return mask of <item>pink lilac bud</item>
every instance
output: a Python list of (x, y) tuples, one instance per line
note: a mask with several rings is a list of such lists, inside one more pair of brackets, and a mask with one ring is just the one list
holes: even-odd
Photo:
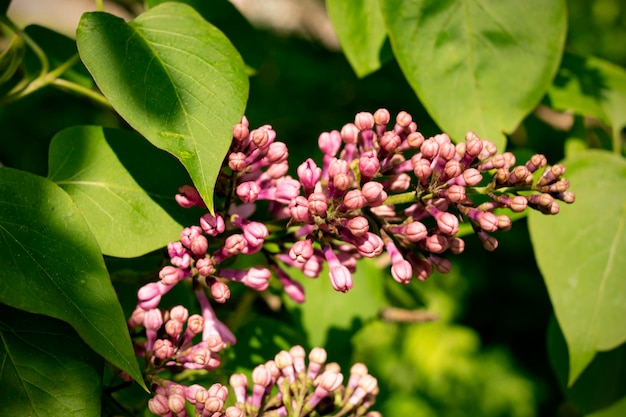
[(319, 347), (314, 347), (310, 352), (308, 357), (309, 359), (309, 364), (307, 370), (307, 378), (314, 380), (318, 375), (323, 366), (327, 359), (327, 352), (323, 348)]
[(283, 376), (287, 378), (292, 384), (295, 380), (295, 371), (293, 368), (293, 359), (288, 352), (283, 350), (276, 354), (274, 359), (275, 363), (280, 370)]
[(396, 134), (392, 132), (386, 132), (380, 139), (380, 144), (382, 148), (385, 152), (390, 153), (396, 150), (400, 146), (401, 142), (401, 138)]
[(196, 206), (206, 208), (206, 206), (196, 189), (192, 186), (188, 185), (184, 185), (179, 188), (179, 194), (175, 195), (175, 199), (180, 206), (184, 208), (190, 208)]
[(268, 369), (263, 365), (259, 365), (252, 370), (253, 391), (252, 396), (250, 400), (250, 404), (255, 408), (260, 407), (261, 401), (266, 392), (266, 388), (271, 384), (272, 380), (272, 376)]
[(425, 140), (420, 149), (422, 156), (427, 159), (431, 160), (438, 155), (439, 149), (439, 143), (432, 138)]
[(265, 239), (269, 234), (267, 227), (263, 223), (251, 221), (247, 223), (242, 226), (243, 231), (243, 235), (247, 242), (248, 246), (258, 246), (263, 244)]
[(298, 177), (305, 191), (305, 194), (310, 194), (321, 176), (322, 170), (315, 163), (310, 157), (305, 162), (300, 165), (297, 170)]
[(196, 314), (192, 314), (188, 319), (187, 322), (187, 331), (193, 336), (194, 336), (202, 332), (204, 328), (204, 318), (200, 315)]
[(408, 146), (413, 149), (417, 149), (420, 148), (423, 143), (425, 139), (423, 135), (421, 133), (417, 132), (413, 132), (407, 136), (406, 141)]
[(285, 272), (280, 269), (276, 269), (276, 273), (280, 281), (283, 285), (283, 288), (285, 292), (294, 302), (299, 303), (303, 303), (305, 300), (305, 295), (303, 286), (298, 282), (292, 279)]
[(145, 310), (139, 307), (136, 307), (127, 322), (130, 330), (132, 330), (144, 324), (143, 323), (143, 322), (145, 314)]
[(423, 184), (427, 184), (430, 177), (432, 173), (431, 163), (426, 159), (420, 159), (412, 158), (413, 166), (413, 171), (416, 176), (421, 182)]
[(220, 281), (214, 281), (211, 285), (211, 294), (215, 301), (219, 303), (225, 303), (230, 297), (230, 291), (228, 286), (224, 283)]
[(304, 240), (295, 242), (289, 252), (290, 258), (296, 262), (303, 265), (312, 257), (314, 252), (311, 240), (308, 239)]
[(148, 407), (150, 411), (154, 414), (159, 416), (163, 416), (167, 415), (171, 411), (168, 405), (168, 396), (161, 394), (157, 394), (148, 400)]
[(334, 156), (336, 155), (340, 148), (342, 143), (342, 141), (339, 131), (334, 130), (329, 133), (325, 132), (320, 135), (318, 139), (318, 145), (320, 149), (325, 155)]
[(399, 174), (391, 176), (386, 180), (382, 182), (386, 189), (392, 192), (397, 193), (404, 192), (409, 188), (411, 181), (411, 177), (404, 173)]
[(155, 308), (150, 310), (146, 311), (144, 318), (144, 326), (146, 329), (146, 349), (151, 352), (156, 339), (157, 332), (163, 324), (163, 319), (161, 311)]
[(244, 234), (234, 234), (226, 238), (224, 245), (222, 249), (223, 254), (227, 256), (231, 256), (236, 255), (242, 252), (247, 245), (247, 241), (243, 235)]
[(262, 291), (268, 288), (269, 282), (269, 278), (271, 277), (271, 273), (268, 269), (264, 268), (260, 268), (252, 267), (248, 271), (242, 282), (247, 286), (258, 291)]
[(246, 203), (250, 203), (255, 202), (258, 198), (261, 191), (259, 187), (255, 182), (251, 181), (240, 183), (235, 192), (242, 202)]
[(445, 274), (449, 273), (452, 267), (451, 263), (448, 259), (434, 255), (435, 254), (429, 254), (428, 258), (432, 264), (436, 267), (437, 271), (443, 274)]
[(293, 365), (296, 373), (301, 374), (305, 372), (306, 368), (305, 362), (304, 360), (306, 353), (303, 347), (299, 345), (296, 345), (290, 348), (289, 352), (293, 359)]
[(346, 211), (359, 210), (367, 204), (367, 200), (364, 196), (361, 190), (355, 189), (349, 191), (344, 197), (342, 206)]
[(567, 191), (565, 191), (557, 194), (557, 198), (562, 201), (568, 204), (571, 204), (575, 202), (575, 194), (571, 192)]
[(536, 171), (547, 164), (547, 160), (545, 156), (541, 154), (534, 154), (526, 164), (525, 164), (529, 171), (532, 173)]
[(448, 239), (443, 236), (439, 234), (432, 234), (422, 241), (422, 243), (427, 250), (434, 253), (441, 253), (445, 251), (448, 247)]
[(289, 167), (287, 161), (283, 161), (283, 162), (271, 164), (265, 172), (265, 175), (272, 179), (278, 179), (283, 177), (288, 173)]
[(348, 123), (343, 126), (341, 130), (341, 136), (343, 140), (346, 144), (356, 144), (358, 140), (359, 129), (356, 125), (352, 123)]
[(191, 243), (193, 239), (197, 237), (202, 235), (202, 229), (198, 226), (193, 226), (189, 227), (185, 227), (181, 233), (181, 243), (187, 248), (191, 248)]
[(288, 156), (288, 152), (287, 148), (285, 144), (281, 142), (274, 142), (270, 144), (269, 149), (266, 156), (267, 162), (271, 164), (276, 164), (281, 163), (287, 160)]
[(515, 184), (524, 183), (527, 176), (530, 175), (530, 171), (523, 165), (519, 165), (514, 168), (511, 173), (508, 180), (510, 184)]
[(478, 157), (480, 160), (484, 160), (495, 155), (497, 153), (497, 149), (496, 145), (492, 142), (487, 140), (482, 140), (482, 143), (483, 147)]
[(359, 159), (359, 170), (361, 175), (362, 181), (367, 181), (371, 179), (376, 175), (380, 168), (380, 164), (378, 159), (375, 155), (371, 154), (364, 154)]
[(444, 175), (442, 179), (442, 180), (446, 180), (457, 177), (458, 176), (462, 173), (462, 167), (460, 162), (455, 160), (450, 160), (445, 163), (443, 170)]
[(200, 225), (203, 230), (207, 235), (212, 236), (216, 236), (224, 232), (225, 228), (224, 220), (219, 214), (215, 216), (209, 213), (205, 213), (200, 219)]
[(333, 158), (330, 162), (328, 168), (328, 177), (331, 179), (340, 174), (348, 174), (349, 172), (348, 162), (342, 159)]
[[(245, 412), (239, 408), (235, 406), (229, 406), (225, 411), (225, 417), (245, 417)], [(376, 417), (378, 416), (374, 416), (372, 417)]]
[(376, 257), (381, 254), (384, 246), (382, 239), (377, 235), (368, 231), (366, 234), (361, 237), (358, 237), (356, 241), (354, 242), (359, 253), (363, 256), (370, 258)]
[(450, 240), (449, 247), (450, 251), (454, 254), (459, 254), (463, 252), (465, 248), (465, 243), (461, 238), (455, 237)]
[[(174, 285), (181, 281), (185, 276), (185, 272), (181, 269), (170, 266), (165, 266), (159, 273), (159, 277), (162, 283), (166, 285)], [(144, 297), (150, 297), (147, 293), (140, 296), (145, 299)]]
[(483, 230), (478, 230), (476, 233), (482, 243), (484, 248), (488, 251), (493, 251), (498, 248), (498, 243), (497, 239), (487, 233)]
[(183, 322), (182, 322), (175, 320), (169, 319), (165, 324), (165, 330), (168, 335), (169, 336), (173, 339), (176, 340), (180, 335), (183, 329)]
[(138, 296), (138, 306), (145, 310), (150, 310), (156, 308), (160, 302), (162, 293), (162, 289), (157, 282), (152, 282), (154, 283), (149, 283), (141, 287), (138, 291), (137, 298)]
[(350, 177), (346, 174), (338, 174), (333, 177), (332, 182), (333, 189), (336, 191), (342, 192), (347, 190), (350, 186), (351, 185), (351, 181)]
[(382, 205), (385, 200), (387, 199), (387, 195), (382, 184), (377, 182), (371, 181), (364, 184), (361, 190), (363, 196), (367, 202), (367, 204), (374, 207)]
[(330, 246), (327, 246), (324, 250), (324, 256), (328, 264), (330, 272), (329, 274), (332, 286), (336, 291), (345, 292), (352, 288), (353, 284), (352, 276), (348, 268), (342, 265)]
[(215, 268), (211, 259), (207, 257), (203, 257), (205, 258), (198, 259), (195, 264), (199, 274), (203, 276), (207, 277), (215, 273)]
[(448, 140), (441, 143), (440, 142), (439, 150), (438, 152), (439, 156), (445, 160), (451, 160), (455, 157), (456, 153), (456, 150), (455, 145), (450, 142), (450, 139), (446, 134), (445, 137)]
[(371, 113), (367, 112), (361, 112), (356, 114), (354, 123), (359, 130), (365, 130), (374, 128), (375, 121), (374, 117)]
[(154, 348), (154, 356), (160, 360), (165, 360), (174, 356), (176, 350), (171, 341), (166, 339), (159, 339), (155, 341)]
[(433, 267), (431, 262), (425, 259), (417, 257), (418, 256), (414, 256), (409, 258), (414, 268), (414, 274), (417, 279), (421, 281), (425, 281), (433, 272)]
[(420, 222), (415, 221), (406, 225), (404, 232), (405, 236), (412, 242), (417, 242), (422, 240), (427, 237), (427, 230), (424, 224)]
[(275, 198), (276, 201), (283, 204), (289, 204), (291, 200), (295, 198), (299, 195), (300, 191), (300, 183), (294, 179), (286, 178), (279, 181), (276, 187)]
[(370, 394), (375, 392), (378, 386), (376, 378), (366, 373), (359, 381), (359, 383), (353, 395), (350, 397), (348, 402), (353, 405), (357, 405), (359, 403), (364, 399), (367, 394)]
[(427, 208), (428, 212), (436, 219), (438, 228), (443, 233), (449, 235), (455, 235), (459, 230), (459, 222), (456, 216), (451, 213), (447, 212), (441, 211), (434, 207), (429, 205)]
[(241, 152), (234, 152), (228, 155), (228, 165), (231, 170), (237, 172), (243, 171), (247, 168), (246, 158), (245, 154)]
[(348, 220), (345, 225), (350, 232), (355, 236), (359, 237), (365, 235), (369, 230), (369, 222), (365, 217), (361, 216), (357, 216)]
[(413, 274), (412, 268), (409, 262), (404, 259), (402, 255), (393, 242), (390, 239), (385, 246), (387, 250), (391, 257), (392, 263), (391, 271), (393, 279), (398, 282), (402, 284), (407, 284), (411, 281)]
[(289, 207), (291, 217), (297, 222), (310, 223), (312, 222), (311, 212), (309, 210), (309, 202), (306, 197), (299, 196), (290, 202)]
[(472, 187), (478, 185), (482, 180), (482, 176), (479, 171), (473, 168), (469, 168), (464, 171), (462, 175), (463, 180), (463, 184), (458, 184), (460, 185), (464, 185)]
[(179, 321), (184, 322), (188, 319), (189, 316), (188, 311), (184, 306), (180, 305), (171, 308), (169, 314), (171, 319)]
[(234, 392), (237, 403), (243, 404), (246, 402), (247, 396), (248, 381), (245, 375), (241, 373), (237, 373), (230, 376), (229, 383)]
[(323, 265), (323, 258), (317, 255), (314, 255), (308, 260), (302, 268), (303, 274), (308, 277), (313, 278), (317, 278), (321, 272)]
[(200, 236), (196, 236), (191, 239), (190, 245), (190, 249), (196, 257), (204, 257), (208, 248), (208, 242), (205, 236), (201, 235)]
[(497, 216), (498, 222), (498, 229), (502, 231), (507, 231), (511, 229), (512, 227), (512, 222), (510, 218), (508, 216), (504, 215), (499, 215)]

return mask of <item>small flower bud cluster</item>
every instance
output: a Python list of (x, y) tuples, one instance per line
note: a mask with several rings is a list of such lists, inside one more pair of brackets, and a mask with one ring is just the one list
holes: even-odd
[(349, 377), (346, 382), (338, 364), (326, 362), (327, 356), (326, 351), (319, 347), (312, 349), (308, 356), (308, 366), (305, 360), (306, 352), (301, 346), (294, 346), (288, 351), (280, 351), (274, 359), (256, 367), (252, 373), (250, 382), (244, 374), (233, 374), (230, 379), (230, 384), (236, 398), (236, 406), (242, 411), (244, 416), (287, 416), (300, 417), (311, 415), (367, 416), (371, 417), (380, 416), (379, 412), (367, 411), (374, 403), (379, 390), (376, 378), (368, 374), (366, 366), (360, 363), (352, 366)]
[(151, 412), (158, 416), (177, 416), (182, 417), (188, 415), (186, 407), (189, 403), (193, 406), (193, 415), (200, 417), (243, 417), (244, 415), (237, 407), (231, 406), (225, 409), (224, 405), (226, 401), (228, 393), (227, 387), (217, 383), (206, 389), (197, 383), (190, 386), (185, 386), (171, 382), (167, 382), (163, 385), (157, 386), (154, 390), (154, 395), (148, 402), (148, 407)]
[[(234, 343), (234, 336), (215, 316), (212, 310), (203, 309), (203, 314), (190, 314), (185, 307), (178, 305), (166, 311), (155, 308), (147, 310), (137, 307), (128, 321), (129, 328), (132, 332), (145, 331), (145, 340), (136, 338), (134, 343), (135, 353), (147, 359), (149, 374), (155, 375), (166, 369), (175, 370), (193, 369), (213, 370), (220, 365), (221, 359), (219, 352), (226, 347), (227, 343)], [(205, 304), (209, 305), (205, 296)]]

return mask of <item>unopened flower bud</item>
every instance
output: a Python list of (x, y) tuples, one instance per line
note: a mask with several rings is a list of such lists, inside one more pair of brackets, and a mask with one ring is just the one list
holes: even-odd
[(422, 241), (423, 246), (429, 251), (435, 253), (441, 253), (445, 251), (448, 247), (448, 240), (443, 236), (439, 234), (432, 234)]
[(161, 360), (165, 360), (173, 356), (176, 350), (171, 341), (166, 339), (156, 339), (154, 346), (154, 356)]
[(308, 209), (311, 214), (316, 215), (322, 217), (326, 217), (326, 212), (328, 208), (327, 203), (327, 196), (323, 193), (312, 193), (308, 198)]
[(228, 165), (231, 170), (237, 172), (244, 171), (247, 166), (245, 153), (239, 152), (234, 152), (228, 155)]
[(406, 228), (404, 233), (407, 238), (412, 242), (417, 242), (422, 240), (427, 237), (427, 230), (424, 224), (420, 222), (415, 221), (406, 225)]
[(477, 235), (480, 239), (482, 243), (484, 248), (488, 251), (493, 251), (498, 248), (498, 243), (497, 239), (487, 233), (483, 230), (478, 230)]
[(216, 236), (224, 232), (225, 226), (222, 216), (218, 215), (213, 215), (209, 213), (205, 213), (200, 219), (200, 225), (206, 234), (210, 236)]
[(206, 208), (204, 202), (196, 189), (192, 186), (188, 185), (184, 185), (179, 188), (179, 194), (175, 195), (175, 199), (180, 206), (184, 208), (189, 208), (195, 206)]
[(260, 191), (261, 191), (259, 187), (255, 182), (251, 181), (247, 181), (242, 183), (237, 186), (236, 192), (237, 196), (241, 199), (242, 202), (247, 203), (251, 203), (256, 201), (259, 195)]
[(389, 131), (384, 134), (380, 139), (380, 145), (386, 152), (390, 153), (396, 150), (401, 143), (401, 139), (398, 135), (393, 132)]
[(365, 217), (361, 216), (356, 216), (346, 222), (346, 226), (351, 233), (355, 236), (359, 237), (365, 235), (369, 230), (369, 222)]
[(541, 154), (534, 154), (526, 164), (525, 164), (528, 169), (531, 173), (546, 165), (547, 164), (547, 160), (545, 156)]
[(150, 411), (154, 414), (159, 416), (163, 416), (167, 414), (171, 411), (168, 405), (168, 396), (161, 394), (157, 394), (148, 400), (148, 407)]
[(366, 205), (367, 201), (363, 194), (361, 190), (355, 189), (349, 191), (345, 196), (343, 200), (343, 207), (348, 211), (356, 210), (360, 209)]
[(348, 123), (343, 126), (341, 130), (341, 137), (346, 144), (356, 144), (358, 140), (359, 129), (356, 125), (352, 123)]
[(325, 132), (320, 135), (318, 139), (318, 145), (321, 151), (326, 155), (335, 156), (341, 147), (342, 141), (340, 134), (338, 131), (335, 130), (331, 132)]
[(211, 294), (215, 301), (219, 303), (225, 303), (230, 297), (230, 291), (228, 286), (224, 283), (220, 281), (215, 281), (211, 286)]
[(431, 138), (424, 141), (420, 148), (423, 157), (431, 160), (438, 155), (439, 148), (439, 144), (432, 138)]
[[(159, 277), (162, 283), (166, 285), (174, 285), (176, 284), (185, 277), (184, 271), (181, 270), (181, 269), (170, 266), (164, 266), (159, 273)], [(148, 288), (145, 290), (145, 295), (143, 292), (140, 296), (140, 300), (146, 300), (152, 297), (148, 293), (148, 289), (149, 289), (153, 292), (158, 291), (155, 286), (155, 288)], [(157, 293), (160, 295), (160, 292)]]
[(312, 257), (314, 252), (311, 240), (308, 239), (295, 242), (289, 252), (289, 257), (297, 263), (303, 265)]
[(367, 204), (374, 207), (379, 206), (387, 199), (387, 195), (382, 184), (374, 181), (371, 181), (364, 184), (361, 190), (363, 196), (367, 202)]
[(374, 126), (375, 121), (374, 117), (371, 113), (367, 112), (361, 112), (356, 114), (354, 123), (359, 130), (363, 130), (372, 129)]
[(215, 268), (211, 259), (207, 257), (205, 257), (197, 260), (195, 264), (199, 274), (203, 276), (207, 277), (215, 273)]
[(313, 189), (320, 178), (322, 173), (321, 168), (320, 169), (310, 157), (305, 162), (300, 165), (297, 170), (298, 177), (306, 192), (307, 189), (310, 194)]
[(367, 181), (373, 178), (376, 174), (380, 168), (380, 164), (378, 158), (373, 155), (367, 154), (369, 155), (362, 155), (359, 159), (359, 170), (361, 174), (362, 179)]
[(406, 141), (410, 148), (415, 149), (420, 148), (423, 143), (425, 139), (423, 135), (421, 133), (417, 132), (413, 132), (407, 136)]

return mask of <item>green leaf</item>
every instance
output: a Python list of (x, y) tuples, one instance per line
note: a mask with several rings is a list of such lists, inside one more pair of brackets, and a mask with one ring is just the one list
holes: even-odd
[(64, 322), (45, 316), (28, 313), (0, 304), (0, 384), (3, 388), (0, 398), (0, 415), (7, 416), (100, 416), (101, 383), (103, 364), (102, 358), (94, 353), (80, 338), (73, 329)]
[(623, 417), (626, 413), (626, 396), (619, 401), (615, 403), (610, 406), (587, 415), (586, 417)]
[(6, 15), (7, 10), (8, 10), (11, 0), (0, 0), (0, 15)]
[(481, 137), (492, 141), (502, 150), (506, 142), (505, 133), (511, 133), (542, 98), (558, 68), (566, 36), (566, 13), (565, 2), (560, 0), (547, 2), (540, 0), (522, 1), (480, 0), (475, 1), (437, 0), (380, 0), (387, 29), (396, 58), (405, 76), (434, 120), (457, 141), (463, 139), (467, 131), (472, 130)]
[(77, 32), (77, 42), (80, 55), (99, 87), (119, 114), (134, 128), (156, 146), (173, 154), (182, 162), (208, 207), (213, 210), (213, 192), (218, 173), (232, 139), (232, 128), (242, 117), (248, 93), (248, 82), (243, 61), (233, 46), (221, 32), (207, 22), (192, 8), (184, 4), (172, 2), (158, 5), (129, 23), (107, 13), (96, 12), (83, 14)]
[(549, 323), (548, 330), (548, 350), (550, 362), (555, 372), (560, 386), (568, 399), (583, 416), (601, 410), (609, 410), (625, 399), (626, 391), (626, 345), (624, 344), (610, 351), (598, 353), (593, 360), (571, 387), (567, 388), (568, 372), (568, 352), (564, 337), (553, 315)]
[(162, 247), (178, 239), (185, 224), (175, 220), (172, 216), (180, 216), (188, 211), (178, 206), (174, 199), (178, 187), (189, 182), (188, 176), (176, 159), (152, 146), (141, 137), (129, 131), (90, 126), (79, 126), (66, 129), (55, 136), (50, 144), (48, 177), (68, 192), (86, 219), (99, 244), (103, 254), (119, 257), (137, 257)]
[(329, 339), (329, 330), (342, 331), (352, 330), (356, 320), (364, 321), (377, 317), (381, 309), (385, 305), (384, 290), (385, 280), (390, 278), (385, 268), (378, 267), (373, 260), (363, 259), (358, 262), (357, 271), (353, 275), (354, 285), (352, 289), (346, 293), (341, 293), (334, 290), (329, 280), (328, 271), (324, 270), (317, 279), (306, 278), (299, 270), (292, 269), (288, 272), (304, 286), (306, 301), (302, 304), (287, 302), (291, 310), (300, 314), (302, 324), (307, 333), (309, 344), (313, 346), (325, 346), (331, 343)]
[(626, 125), (626, 70), (623, 68), (598, 58), (592, 57), (581, 57), (571, 54), (565, 54), (561, 67), (547, 96), (548, 104), (557, 110), (572, 111), (578, 114), (595, 117), (612, 127), (614, 148), (621, 150), (621, 131)]
[(5, 83), (12, 78), (22, 61), (25, 49), (22, 37), (15, 34), (12, 38), (8, 46), (0, 55), (0, 85)]
[(387, 36), (380, 7), (379, 0), (357, 0), (353, 1), (333, 0), (326, 0), (327, 11), (338, 37), (344, 53), (358, 77), (363, 77), (377, 70), (392, 57), (388, 48), (383, 48)]
[(93, 350), (126, 372), (143, 386), (143, 382), (133, 350), (123, 313), (108, 275), (98, 245), (87, 224), (69, 195), (50, 180), (28, 173), (8, 168), (0, 168), (0, 253), (0, 301), (16, 308), (61, 319), (70, 324)]
[(569, 353), (569, 386), (573, 383), (598, 352), (612, 349), (626, 341), (626, 328), (623, 324), (623, 319), (626, 315), (626, 303), (624, 297), (626, 286), (623, 273), (626, 269), (626, 209), (626, 160), (609, 152), (591, 150), (577, 154), (562, 163), (569, 169), (565, 177), (571, 182), (570, 189), (576, 193), (576, 202), (571, 205), (561, 204), (561, 212), (556, 216), (545, 216), (537, 212), (529, 213), (529, 228), (538, 265), (543, 275), (558, 322), (566, 339)]
[[(268, 33), (253, 27), (250, 23), (233, 4), (228, 0), (174, 0), (175, 1), (186, 4), (192, 7), (206, 20), (215, 26), (226, 35), (242, 56), (246, 64), (255, 68), (259, 67), (266, 61), (269, 48), (267, 40)], [(145, 3), (147, 8), (152, 8), (162, 3), (168, 2), (173, 0), (146, 0)]]

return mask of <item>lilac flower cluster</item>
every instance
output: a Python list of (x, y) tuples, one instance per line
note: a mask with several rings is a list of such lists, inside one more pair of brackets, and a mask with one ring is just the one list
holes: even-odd
[[(289, 275), (290, 267), (300, 270), (306, 277), (317, 278), (326, 264), (333, 289), (346, 293), (352, 286), (358, 259), (389, 255), (392, 279), (403, 284), (428, 278), (435, 269), (445, 274), (452, 266), (443, 253), (461, 254), (466, 244), (458, 235), (462, 221), (471, 226), (487, 250), (496, 250), (498, 242), (493, 232), (510, 230), (512, 221), (500, 208), (520, 213), (529, 207), (551, 215), (560, 212), (558, 200), (571, 204), (574, 200), (562, 164), (548, 166), (544, 155), (533, 155), (525, 164), (517, 164), (511, 152), (499, 154), (494, 144), (469, 132), (462, 143), (454, 144), (445, 133), (425, 139), (408, 113), (400, 112), (392, 123), (389, 111), (380, 108), (374, 114), (362, 112), (340, 130), (322, 133), (317, 141), (324, 157), (320, 167), (310, 157), (296, 168), (296, 178), (289, 176), (288, 151), (269, 124), (250, 131), (246, 117), (233, 128), (233, 141), (215, 187), (216, 212), (202, 215), (197, 224), (184, 228), (179, 241), (168, 244), (169, 264), (161, 269), (158, 282), (148, 283), (139, 289), (137, 308), (127, 324), (134, 333), (145, 332), (145, 340), (135, 340), (135, 350), (146, 359), (147, 373), (160, 388), (150, 406), (164, 411), (171, 398), (178, 405), (181, 396), (190, 401), (196, 395), (164, 383), (157, 376), (165, 370), (214, 369), (220, 364), (220, 351), (237, 339), (216, 316), (207, 293), (219, 304), (230, 298), (229, 282), (239, 282), (259, 292), (268, 289), (272, 277), (278, 278), (286, 294), (297, 302), (304, 302), (303, 286)], [(270, 415), (282, 415), (303, 389), (292, 387), (304, 370), (300, 349), (290, 352), (296, 376), (281, 374), (284, 367), (276, 360), (276, 371), (269, 362), (253, 374), (253, 396), (247, 397), (243, 383), (234, 386), (239, 408), (247, 413), (267, 403), (275, 407)], [(302, 413), (317, 406), (318, 395), (342, 392), (343, 399), (356, 407), (356, 387), (350, 382), (345, 389), (328, 382), (333, 378), (310, 374), (303, 385), (316, 391), (299, 409)], [(163, 312), (159, 307), (162, 296), (184, 280), (192, 284), (202, 313), (190, 315), (182, 305)], [(206, 207), (195, 188), (186, 184), (180, 188), (175, 200), (183, 207)], [(255, 267), (238, 266), (237, 257), (254, 254), (263, 261)], [(270, 388), (276, 384), (281, 394), (270, 401)], [(255, 217), (257, 207), (262, 205), (267, 216)], [(308, 368), (315, 367), (317, 357), (312, 357)], [(254, 379), (262, 374), (267, 377), (262, 383)], [(198, 415), (205, 415), (197, 403)], [(169, 404), (169, 412), (179, 413)]]
[(315, 415), (360, 416), (377, 417), (380, 413), (367, 410), (374, 402), (379, 390), (376, 378), (370, 375), (365, 365), (361, 363), (354, 364), (350, 370), (350, 376), (345, 385), (339, 365), (335, 363), (326, 363), (327, 354), (324, 349), (317, 347), (312, 349), (308, 355), (309, 363), (305, 362), (306, 351), (300, 346), (294, 346), (288, 351), (280, 351), (274, 359), (258, 366), (252, 371), (250, 384), (245, 374), (233, 374), (230, 379), (230, 384), (235, 394), (237, 407), (247, 416), (305, 417), (315, 411)]

